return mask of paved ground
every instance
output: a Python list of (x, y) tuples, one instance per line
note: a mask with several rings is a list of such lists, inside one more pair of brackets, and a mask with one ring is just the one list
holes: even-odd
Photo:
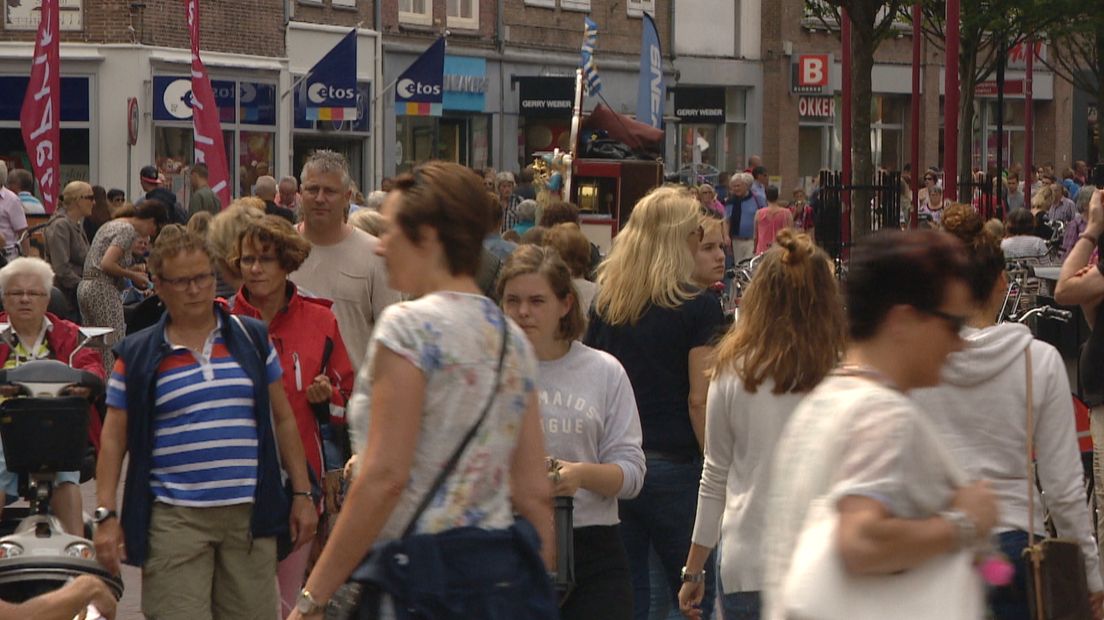
[[(125, 590), (116, 615), (116, 620), (144, 620), (140, 607), (141, 576), (140, 570), (134, 567), (123, 565), (122, 574)], [(83, 502), (83, 508), (86, 513), (91, 514), (97, 506), (94, 481), (89, 481), (81, 486)], [(119, 503), (121, 504), (122, 488), (120, 484)]]

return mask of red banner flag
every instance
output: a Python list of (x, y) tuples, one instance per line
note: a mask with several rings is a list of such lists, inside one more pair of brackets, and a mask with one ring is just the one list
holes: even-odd
[(218, 197), (223, 207), (227, 206), (231, 200), (231, 192), (229, 171), (219, 116), (210, 79), (200, 58), (199, 0), (186, 0), (187, 18), (191, 39), (192, 58), (191, 77), (195, 163), (206, 163), (209, 173), (209, 181), (211, 189)]
[(40, 10), (40, 20), (27, 90), (21, 107), (20, 124), (24, 143), (35, 175), (38, 181), (46, 213), (52, 213), (57, 206), (60, 184), (60, 89), (59, 0), (42, 0)]

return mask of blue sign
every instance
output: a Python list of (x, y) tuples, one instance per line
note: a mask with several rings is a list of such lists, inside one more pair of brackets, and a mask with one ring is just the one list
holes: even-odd
[(244, 124), (265, 125), (276, 125), (276, 86), (272, 84), (249, 82), (240, 82), (238, 100), (240, 122)]
[(446, 54), (444, 62), (444, 74), (443, 85), (444, 89), (443, 108), (449, 110), (483, 112), (485, 105), (485, 97), (488, 81), (486, 75), (486, 58), (451, 56)]
[(372, 87), (370, 81), (358, 82), (356, 102), (357, 116), (355, 121), (340, 121), (336, 120), (326, 121), (320, 121), (309, 120), (306, 113), (307, 97), (306, 84), (303, 80), (295, 90), (293, 103), (294, 129), (316, 129), (322, 131), (345, 131), (361, 133), (370, 133), (370, 107), (372, 99)]
[[(89, 122), (90, 116), (89, 78), (85, 77), (64, 77), (60, 78), (60, 99), (61, 103), (60, 118), (61, 122)], [(0, 76), (0, 121), (19, 121), (22, 104), (29, 81), (28, 76)]]
[[(356, 112), (357, 86), (356, 80), (357, 68), (357, 30), (354, 28), (333, 47), (329, 52), (310, 69), (305, 80), (307, 99), (306, 108), (308, 117), (315, 120), (342, 117), (347, 120), (351, 120)], [(329, 113), (317, 114), (320, 109), (343, 109), (342, 113), (333, 116)]]
[(440, 37), (399, 76), (395, 86), (395, 105), (397, 114), (424, 115), (440, 116), (444, 92), (445, 38)]
[(642, 40), (640, 62), (641, 69), (639, 78), (638, 97), (636, 120), (657, 128), (662, 128), (665, 97), (662, 55), (658, 34), (655, 23), (651, 16), (644, 12), (642, 23)]
[[(159, 121), (175, 121), (192, 120), (192, 95), (190, 78), (175, 76), (154, 76), (153, 83), (154, 106), (153, 111), (153, 119)], [(221, 122), (235, 123), (237, 99), (236, 95), (237, 83), (233, 81), (219, 80), (211, 80)]]

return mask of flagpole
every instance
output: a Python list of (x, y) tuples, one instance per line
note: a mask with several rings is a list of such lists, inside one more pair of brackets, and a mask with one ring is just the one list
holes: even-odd
[[(583, 70), (581, 67), (576, 69), (575, 90), (570, 140), (570, 154), (573, 162), (576, 156), (579, 135), (581, 123), (583, 92)], [(563, 199), (570, 202), (573, 177), (570, 167), (567, 171), (564, 183), (564, 190)]]

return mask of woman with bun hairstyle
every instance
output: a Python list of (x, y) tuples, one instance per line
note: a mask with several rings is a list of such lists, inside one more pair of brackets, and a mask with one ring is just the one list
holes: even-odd
[(682, 563), (688, 553), (696, 503), (694, 485), (701, 477), (705, 427), (705, 408), (708, 383), (706, 372), (718, 328), (724, 324), (724, 315), (716, 299), (693, 284), (694, 256), (702, 240), (699, 202), (683, 189), (662, 186), (641, 199), (635, 206), (625, 228), (617, 235), (608, 258), (599, 266), (597, 294), (584, 341), (587, 345), (610, 353), (624, 365), (634, 391), (639, 412), (647, 470), (640, 495), (620, 503), (621, 530), (634, 583), (634, 619), (643, 620), (650, 616), (649, 550), (654, 549), (661, 562), (672, 606), (677, 605), (677, 593), (684, 578), (705, 580), (705, 600), (711, 600), (713, 574), (682, 574)]
[[(740, 319), (716, 347), (707, 402), (705, 464), (698, 493), (698, 507), (691, 548), (685, 563), (688, 574), (711, 569), (704, 564), (711, 550), (722, 540), (719, 568), (725, 620), (758, 620), (764, 568), (762, 542), (767, 517), (766, 505), (770, 492), (769, 467), (778, 438), (798, 403), (837, 364), (844, 344), (845, 324), (843, 309), (828, 255), (805, 234), (783, 229), (765, 255), (742, 301)], [(704, 591), (700, 583), (684, 583), (679, 593), (680, 610), (689, 618), (699, 618)]]
[(585, 326), (568, 267), (552, 248), (522, 245), (506, 261), (496, 287), (504, 312), (525, 331), (539, 362), (537, 388), (547, 452), (560, 466), (554, 477), (554, 496), (574, 496), (574, 559), (576, 586), (559, 609), (562, 620), (596, 619), (631, 620), (633, 598), (628, 562), (620, 534), (617, 500), (635, 497), (643, 484), (645, 460), (641, 445), (641, 431), (633, 390), (623, 367), (612, 355), (591, 348), (576, 340)]
[[(996, 620), (1028, 619), (1029, 611), (1022, 551), (1027, 543), (1028, 515), (1026, 444), (1027, 440), (1027, 394), (1025, 365), (1030, 356), (1033, 389), (1034, 435), (1038, 478), (1058, 536), (1078, 541), (1084, 553), (1086, 570), (1096, 618), (1100, 619), (1104, 591), (1090, 513), (1085, 501), (1081, 459), (1076, 439), (1070, 387), (1062, 358), (1053, 346), (1035, 339), (1026, 325), (995, 322), (1007, 289), (1004, 254), (999, 241), (984, 230), (982, 219), (969, 205), (950, 206), (942, 219), (945, 230), (964, 242), (968, 256), (967, 278), (974, 308), (961, 334), (965, 342), (964, 349), (949, 356), (938, 387), (915, 390), (911, 395), (933, 422), (941, 438), (971, 478), (989, 480), (999, 506), (999, 519), (994, 529), (1000, 548), (1017, 567), (1013, 583), (990, 592), (990, 607)], [(1042, 499), (1035, 497), (1035, 535), (1046, 536)]]

